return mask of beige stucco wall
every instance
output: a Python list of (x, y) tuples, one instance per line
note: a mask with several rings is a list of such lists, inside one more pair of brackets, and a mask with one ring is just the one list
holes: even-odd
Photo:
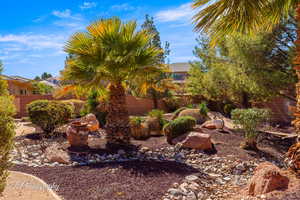
[[(34, 94), (32, 92), (32, 88), (25, 85), (20, 85), (13, 82), (10, 82), (9, 80), (8, 84), (8, 88), (11, 95), (30, 95)], [(21, 94), (21, 89), (23, 92), (23, 94)]]

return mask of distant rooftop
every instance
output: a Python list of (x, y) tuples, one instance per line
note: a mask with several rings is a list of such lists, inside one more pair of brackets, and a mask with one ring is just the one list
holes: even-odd
[(188, 72), (191, 67), (189, 63), (174, 63), (169, 65), (171, 70), (171, 72)]
[(24, 77), (18, 76), (14, 76), (0, 75), (4, 80), (14, 80), (22, 82), (29, 82), (33, 80)]

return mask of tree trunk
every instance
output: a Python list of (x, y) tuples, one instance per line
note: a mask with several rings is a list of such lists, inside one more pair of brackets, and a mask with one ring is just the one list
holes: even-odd
[(300, 80), (300, 40), (300, 3), (299, 3), (297, 8), (296, 11), (296, 20), (298, 23), (297, 37), (297, 41), (295, 42), (296, 46), (296, 56), (294, 60), (294, 68), (298, 77), (298, 82), (296, 85), (297, 103), (296, 107), (296, 111), (294, 114), (296, 118), (293, 122), (296, 132), (298, 135), (298, 141), (300, 137)]
[(154, 109), (158, 109), (158, 101), (156, 93), (156, 91), (153, 91), (152, 93), (152, 97), (154, 108)]
[(242, 107), (246, 109), (251, 107), (251, 105), (249, 101), (249, 96), (246, 92), (242, 92)]
[(112, 84), (109, 88), (110, 93), (108, 107), (108, 114), (106, 120), (107, 120), (106, 124), (107, 136), (107, 146), (110, 148), (117, 148), (121, 146), (127, 146), (130, 142), (130, 134), (131, 136), (129, 121), (129, 116), (128, 111), (126, 105), (126, 94), (124, 89), (120, 82), (117, 84)]

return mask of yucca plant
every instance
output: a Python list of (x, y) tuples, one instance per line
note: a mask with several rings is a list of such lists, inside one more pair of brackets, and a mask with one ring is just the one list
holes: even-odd
[(137, 24), (134, 20), (124, 23), (118, 18), (112, 18), (99, 20), (88, 26), (86, 32), (79, 32), (73, 35), (67, 43), (65, 47), (65, 51), (72, 56), (67, 60), (65, 69), (62, 73), (64, 80), (71, 80), (77, 84), (90, 88), (102, 88), (106, 87), (109, 93), (108, 102), (108, 111), (106, 127), (107, 133), (107, 144), (109, 147), (129, 144), (130, 140), (130, 131), (128, 111), (126, 105), (125, 90), (127, 83), (135, 79), (136, 77), (158, 72), (163, 71), (165, 65), (157, 64), (157, 56), (161, 54), (161, 49), (150, 46), (149, 42), (153, 36), (144, 30), (137, 31)]

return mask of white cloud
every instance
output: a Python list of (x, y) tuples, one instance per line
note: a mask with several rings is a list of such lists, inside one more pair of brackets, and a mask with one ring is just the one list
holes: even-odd
[(79, 9), (85, 10), (83, 9), (88, 9), (93, 8), (97, 6), (97, 3), (95, 2), (83, 2), (83, 4), (79, 6), (81, 8)]
[(157, 13), (155, 16), (159, 21), (164, 22), (170, 22), (182, 20), (190, 20), (194, 13), (193, 9), (191, 7), (191, 3), (186, 3), (188, 4), (183, 4), (178, 7), (171, 9), (163, 10)]
[(3, 43), (12, 43), (16, 45), (19, 44), (19, 45), (18, 47), (14, 47), (16, 48), (21, 49), (27, 48), (32, 49), (40, 49), (51, 48), (58, 49), (62, 48), (64, 39), (60, 36), (54, 35), (47, 35), (23, 34), (17, 35), (11, 34), (7, 34), (9, 35), (0, 35), (0, 44)]
[(59, 18), (64, 19), (82, 20), (82, 16), (79, 14), (73, 15), (70, 9), (68, 9), (61, 11), (55, 10), (52, 12), (52, 16), (53, 15)]
[(67, 10), (61, 11), (56, 10), (52, 12), (53, 15), (60, 18), (70, 18), (71, 16), (71, 10), (69, 9), (65, 9)]
[(110, 8), (117, 11), (128, 11), (136, 9), (135, 8), (127, 3), (125, 3), (123, 4), (114, 5)]

